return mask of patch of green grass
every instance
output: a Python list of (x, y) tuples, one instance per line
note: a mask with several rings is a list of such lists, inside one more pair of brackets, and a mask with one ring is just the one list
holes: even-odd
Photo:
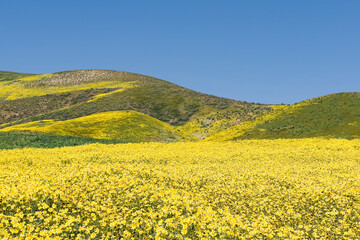
[(10, 72), (4, 71), (0, 71), (0, 82), (5, 81), (11, 81), (24, 77), (33, 75), (35, 74), (22, 73)]
[(28, 148), (52, 148), (68, 146), (75, 146), (94, 143), (112, 144), (123, 143), (127, 142), (119, 140), (97, 139), (83, 137), (65, 136), (53, 135), (41, 133), (19, 132), (0, 132), (0, 149)]

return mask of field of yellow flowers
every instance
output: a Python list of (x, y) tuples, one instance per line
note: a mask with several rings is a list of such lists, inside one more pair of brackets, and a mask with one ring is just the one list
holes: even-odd
[(360, 239), (360, 140), (299, 139), (295, 140), (248, 140), (233, 142), (153, 143), (106, 145), (98, 144), (51, 149), (17, 149), (0, 151), (0, 238), (39, 239), (236, 239), (310, 239)]

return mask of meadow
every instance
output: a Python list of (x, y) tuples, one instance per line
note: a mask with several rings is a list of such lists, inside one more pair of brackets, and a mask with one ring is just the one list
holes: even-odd
[(132, 143), (111, 145), (97, 144), (47, 149), (35, 148), (0, 150), (0, 239), (39, 239), (245, 239), (357, 239), (360, 235), (360, 140), (307, 138), (309, 139), (247, 140), (231, 142)]

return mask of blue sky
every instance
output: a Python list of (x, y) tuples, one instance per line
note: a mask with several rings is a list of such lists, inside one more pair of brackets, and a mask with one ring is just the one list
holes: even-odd
[(360, 91), (360, 1), (356, 0), (337, 1), (327, 0), (246, 0), (221, 0), (215, 1), (195, 0), (155, 0), (151, 1), (129, 0), (118, 1), (104, 0), (63, 0), (59, 1), (37, 0), (1, 0), (0, 5), (0, 70), (22, 72), (45, 73), (77, 69), (109, 69), (139, 73), (153, 76), (199, 91), (224, 97), (252, 102), (273, 103), (293, 103), (309, 98), (336, 92)]

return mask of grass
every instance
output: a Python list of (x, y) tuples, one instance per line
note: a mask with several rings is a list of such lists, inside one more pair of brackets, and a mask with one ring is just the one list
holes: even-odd
[(86, 144), (97, 143), (108, 144), (125, 143), (125, 141), (116, 140), (96, 139), (83, 137), (65, 136), (61, 136), (48, 134), (25, 132), (0, 132), (0, 149), (30, 148), (53, 148), (69, 146), (77, 146)]
[(4, 71), (0, 71), (0, 82), (6, 81), (10, 81), (15, 80), (19, 78), (20, 78), (33, 75), (34, 74), (22, 73), (10, 72)]

